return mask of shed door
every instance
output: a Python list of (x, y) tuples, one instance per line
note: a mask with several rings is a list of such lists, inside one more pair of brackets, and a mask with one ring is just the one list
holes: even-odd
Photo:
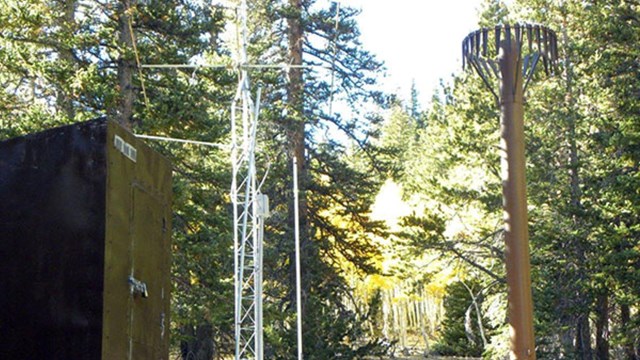
[(131, 301), (129, 321), (130, 331), (130, 343), (129, 347), (130, 359), (162, 359), (164, 338), (168, 333), (168, 310), (165, 306), (165, 297), (169, 295), (163, 276), (168, 269), (165, 242), (168, 236), (164, 205), (162, 201), (152, 195), (142, 187), (134, 185), (132, 194), (133, 198), (131, 232), (131, 265), (129, 282), (131, 291)]

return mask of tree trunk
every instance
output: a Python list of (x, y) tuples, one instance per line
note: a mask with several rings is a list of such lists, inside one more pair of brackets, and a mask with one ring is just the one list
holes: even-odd
[(391, 324), (390, 326), (391, 311), (390, 307), (392, 303), (390, 295), (388, 290), (383, 290), (383, 300), (382, 304), (383, 314), (383, 327), (382, 331), (384, 339), (391, 339)]
[(640, 314), (636, 309), (634, 317), (632, 320), (633, 324), (637, 324), (634, 326), (635, 331), (634, 331), (632, 339), (633, 345), (635, 348), (635, 358), (636, 360), (640, 360), (640, 336), (638, 332), (638, 328), (637, 326), (640, 322)]
[(428, 354), (430, 348), (429, 339), (429, 330), (427, 322), (429, 320), (427, 319), (428, 313), (426, 307), (426, 303), (425, 296), (426, 292), (424, 290), (420, 293), (423, 299), (419, 301), (419, 309), (420, 311), (418, 316), (420, 327), (420, 332), (423, 339), (424, 345), (424, 354)]
[(577, 325), (576, 338), (576, 347), (577, 359), (584, 360), (592, 360), (592, 350), (590, 340), (590, 329), (589, 318), (586, 316), (582, 316), (578, 321)]
[(634, 339), (632, 332), (633, 332), (633, 328), (631, 324), (630, 309), (629, 304), (623, 304), (620, 306), (621, 312), (621, 325), (625, 340), (626, 341), (622, 344), (624, 355), (624, 360), (639, 360), (636, 354), (634, 343), (633, 339)]
[[(300, 67), (303, 63), (303, 42), (304, 32), (302, 24), (302, 0), (289, 0), (289, 9), (290, 13), (287, 18), (288, 34), (288, 51), (289, 57), (288, 62), (291, 66), (288, 71), (287, 100), (286, 136), (288, 145), (287, 154), (290, 164), (295, 156), (297, 160), (297, 165), (299, 196), (299, 212), (300, 260), (301, 264), (308, 264), (311, 248), (308, 227), (308, 210), (306, 194), (308, 187), (308, 175), (305, 154), (305, 129), (303, 71)], [(301, 268), (301, 317), (305, 320), (307, 311), (306, 303), (309, 286), (309, 268)], [(290, 266), (289, 274), (291, 287), (290, 296), (290, 302), (295, 308), (296, 300), (295, 284), (296, 284), (295, 252), (290, 252)], [(293, 230), (296, 219), (293, 202), (291, 202), (288, 211), (288, 224)], [(306, 324), (303, 319), (303, 330)]]
[(574, 340), (574, 335), (576, 332), (573, 326), (575, 325), (567, 321), (562, 321), (561, 324), (565, 330), (561, 330), (559, 335), (560, 337), (560, 342), (561, 352), (563, 356), (561, 358), (571, 357), (575, 351)]
[(126, 128), (132, 128), (133, 124), (133, 114), (134, 92), (132, 81), (132, 77), (134, 66), (134, 60), (131, 54), (133, 47), (133, 42), (130, 24), (130, 16), (131, 0), (121, 0), (118, 9), (118, 26), (119, 34), (118, 41), (120, 53), (117, 63), (117, 70), (119, 97), (119, 101), (117, 107), (117, 121)]
[[(59, 19), (59, 25), (64, 31), (65, 36), (72, 36), (75, 25), (75, 16), (77, 4), (77, 0), (66, 0), (63, 4), (63, 14)], [(73, 120), (75, 117), (75, 110), (73, 104), (73, 100), (69, 93), (62, 88), (59, 88), (56, 100), (60, 109), (62, 109), (69, 120)], [(64, 48), (64, 46), (59, 49), (61, 63), (73, 70), (74, 58), (71, 48)]]
[(200, 324), (195, 327), (191, 326), (186, 326), (182, 328), (183, 335), (187, 338), (180, 342), (181, 360), (211, 360), (215, 354), (215, 346), (213, 340), (213, 327), (209, 324)]
[[(584, 227), (582, 216), (582, 211), (583, 207), (581, 202), (582, 194), (580, 187), (581, 178), (580, 180), (579, 170), (580, 166), (576, 138), (576, 129), (575, 102), (572, 83), (573, 78), (572, 65), (568, 49), (569, 40), (566, 29), (566, 18), (563, 21), (563, 40), (564, 46), (566, 88), (567, 92), (565, 98), (565, 102), (568, 106), (566, 119), (567, 121), (567, 136), (569, 144), (569, 168), (571, 195), (570, 202), (570, 212), (572, 216), (574, 228), (578, 230)], [(590, 299), (580, 286), (576, 285), (576, 298), (579, 303), (577, 308), (579, 312), (575, 315), (577, 319), (576, 340), (576, 354), (578, 359), (591, 360), (593, 355), (591, 344), (591, 332), (589, 319), (590, 307)], [(575, 234), (573, 241), (574, 255), (577, 263), (581, 266), (585, 266), (587, 262), (585, 251), (585, 247), (586, 237), (581, 234)]]
[(606, 293), (598, 295), (596, 307), (597, 314), (596, 327), (596, 360), (609, 360), (609, 330), (608, 326), (609, 320), (609, 306), (608, 295)]

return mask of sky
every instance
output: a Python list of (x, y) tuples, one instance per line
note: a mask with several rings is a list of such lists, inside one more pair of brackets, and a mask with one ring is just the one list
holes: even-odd
[(382, 82), (384, 89), (395, 93), (403, 99), (409, 99), (411, 86), (414, 80), (419, 93), (419, 101), (423, 106), (427, 104), (442, 78), (449, 78), (452, 73), (461, 71), (461, 42), (468, 33), (477, 29), (477, 15), (481, 0), (341, 0), (342, 6), (349, 6), (363, 10), (358, 19), (364, 49), (371, 51), (384, 61), (387, 69), (387, 76)]

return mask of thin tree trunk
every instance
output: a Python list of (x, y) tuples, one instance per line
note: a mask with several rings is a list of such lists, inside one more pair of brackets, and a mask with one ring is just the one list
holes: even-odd
[[(640, 360), (640, 336), (638, 332), (637, 326), (638, 325), (634, 326), (635, 331), (633, 332), (632, 341), (633, 345), (635, 348), (635, 358), (636, 360)], [(636, 310), (632, 320), (633, 324), (639, 324), (640, 322), (640, 313)]]
[(134, 92), (132, 81), (134, 65), (134, 60), (131, 54), (133, 47), (133, 40), (129, 25), (131, 2), (130, 0), (121, 0), (118, 7), (118, 28), (119, 32), (118, 41), (120, 49), (120, 54), (117, 64), (117, 70), (119, 97), (117, 121), (125, 127), (130, 128), (133, 126), (133, 114)]
[[(286, 136), (288, 145), (287, 154), (290, 164), (293, 157), (297, 158), (297, 165), (299, 196), (299, 210), (300, 258), (302, 264), (308, 263), (307, 259), (312, 256), (312, 251), (308, 228), (308, 209), (306, 193), (308, 186), (308, 174), (305, 153), (305, 129), (303, 71), (300, 66), (303, 62), (303, 51), (304, 31), (302, 23), (302, 13), (303, 9), (301, 0), (289, 0), (289, 14), (287, 18), (288, 44), (288, 62), (291, 66), (288, 71), (287, 100)], [(306, 303), (309, 286), (308, 278), (309, 269), (303, 268), (301, 272), (301, 309), (304, 329), (307, 310)], [(290, 304), (296, 304), (296, 295), (294, 288), (296, 272), (295, 265), (295, 253), (291, 252), (289, 256), (291, 265), (289, 271), (291, 288), (290, 295)], [(294, 206), (291, 202), (288, 211), (288, 223), (290, 228), (294, 228), (295, 218)]]
[[(573, 76), (571, 59), (569, 54), (568, 45), (569, 41), (566, 28), (566, 18), (563, 21), (563, 39), (565, 51), (565, 64), (566, 92), (565, 102), (568, 106), (567, 117), (567, 136), (569, 143), (569, 170), (571, 191), (570, 206), (574, 228), (579, 229), (583, 227), (582, 210), (579, 167), (580, 167), (576, 136), (576, 130), (575, 101), (573, 91)], [(587, 295), (579, 285), (576, 285), (576, 298), (579, 303), (577, 316), (576, 347), (576, 352), (578, 359), (591, 360), (593, 355), (591, 344), (591, 332), (589, 318), (590, 301)], [(583, 235), (577, 234), (573, 240), (574, 246), (574, 254), (576, 258), (576, 262), (581, 265), (585, 265), (587, 261), (584, 248), (586, 239)]]
[(411, 299), (408, 303), (408, 307), (409, 307), (408, 311), (410, 312), (410, 318), (411, 328), (416, 328), (417, 330), (418, 324), (418, 315), (417, 302)]
[(561, 351), (563, 355), (563, 358), (572, 357), (575, 351), (574, 340), (574, 334), (577, 332), (574, 329), (574, 324), (566, 322), (561, 323), (565, 330), (561, 330), (559, 335), (560, 337), (560, 343)]
[(633, 328), (631, 324), (630, 309), (629, 305), (625, 304), (620, 305), (621, 313), (621, 324), (622, 330), (625, 336), (626, 341), (622, 344), (624, 355), (624, 360), (638, 360), (638, 356), (637, 358), (632, 334)]
[[(483, 348), (487, 346), (487, 340), (485, 336), (484, 327), (482, 321), (482, 315), (480, 305), (478, 304), (479, 300), (482, 301), (482, 289), (477, 296), (473, 293), (472, 289), (463, 282), (461, 282), (468, 292), (472, 301), (472, 303), (467, 310), (466, 317), (470, 317), (470, 313), (473, 305), (476, 312), (476, 320), (479, 331), (481, 337)], [(473, 335), (470, 318), (469, 319), (469, 332)], [(475, 340), (471, 341), (475, 343)]]
[(421, 296), (422, 298), (419, 303), (419, 319), (421, 335), (423, 339), (424, 345), (424, 354), (428, 354), (430, 348), (429, 339), (429, 333), (427, 313), (425, 295), (426, 293), (423, 289)]
[(195, 326), (182, 326), (181, 331), (184, 339), (180, 341), (180, 354), (182, 360), (212, 360), (216, 352), (213, 340), (213, 326), (207, 323), (203, 323), (194, 327)]
[(592, 350), (590, 340), (590, 326), (588, 317), (583, 316), (578, 320), (576, 336), (576, 346), (577, 358), (581, 360), (592, 360)]
[[(77, 4), (77, 0), (65, 0), (63, 4), (63, 16), (59, 19), (61, 28), (64, 29), (65, 36), (73, 36), (73, 30), (75, 26), (75, 16)], [(60, 88), (57, 97), (57, 101), (59, 106), (64, 112), (67, 117), (72, 121), (75, 117), (75, 110), (73, 104), (73, 100), (69, 93)], [(60, 59), (64, 65), (73, 68), (74, 60), (73, 54), (71, 48), (59, 48)]]
[(608, 326), (609, 320), (609, 307), (608, 294), (604, 293), (599, 295), (598, 294), (597, 302), (596, 339), (596, 360), (609, 360), (609, 330)]
[(407, 322), (406, 318), (406, 314), (404, 310), (406, 308), (403, 303), (399, 303), (397, 304), (398, 314), (398, 323), (400, 331), (401, 343), (403, 351), (406, 350), (407, 346), (407, 335), (406, 326)]
[(391, 311), (390, 308), (391, 302), (389, 294), (389, 290), (383, 290), (383, 301), (382, 305), (383, 309), (383, 336), (387, 339), (391, 339), (390, 332), (390, 315)]

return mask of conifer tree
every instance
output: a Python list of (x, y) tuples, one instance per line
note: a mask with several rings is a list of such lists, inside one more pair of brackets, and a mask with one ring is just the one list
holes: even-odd
[(284, 358), (294, 353), (295, 346), (291, 322), (294, 318), (295, 292), (293, 233), (294, 212), (290, 189), (292, 157), (297, 157), (300, 192), (300, 224), (302, 259), (302, 303), (305, 358), (330, 358), (340, 354), (344, 358), (354, 358), (376, 343), (366, 344), (361, 327), (365, 316), (361, 306), (350, 301), (352, 288), (346, 281), (347, 271), (352, 268), (362, 274), (376, 271), (372, 259), (378, 252), (367, 234), (380, 231), (379, 225), (369, 220), (367, 214), (374, 194), (368, 190), (378, 186), (379, 179), (376, 173), (376, 151), (371, 142), (375, 120), (351, 110), (349, 115), (330, 110), (339, 106), (358, 110), (358, 103), (382, 104), (383, 98), (373, 85), (381, 66), (372, 55), (360, 49), (356, 21), (357, 11), (347, 7), (339, 8), (337, 3), (324, 4), (314, 1), (291, 0), (286, 2), (272, 1), (260, 5), (254, 4), (269, 21), (262, 21), (267, 38), (276, 39), (268, 46), (271, 56), (254, 55), (254, 60), (288, 64), (286, 71), (278, 76), (268, 72), (254, 75), (254, 82), (262, 82), (268, 90), (264, 101), (265, 145), (272, 159), (270, 176), (285, 180), (271, 184), (267, 181), (263, 190), (271, 197), (275, 215), (267, 235), (272, 240), (265, 253), (268, 279), (275, 289), (267, 290), (271, 304), (288, 311), (270, 319), (270, 336), (266, 341), (274, 357)]

